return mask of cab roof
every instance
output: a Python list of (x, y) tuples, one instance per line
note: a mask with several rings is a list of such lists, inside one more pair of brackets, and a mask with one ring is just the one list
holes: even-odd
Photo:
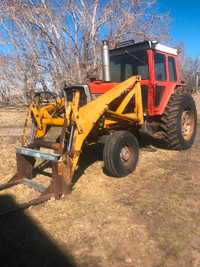
[(177, 49), (172, 48), (161, 44), (156, 41), (143, 41), (145, 42), (133, 43), (135, 44), (130, 44), (127, 42), (122, 42), (117, 45), (116, 48), (110, 50), (110, 55), (111, 57), (124, 54), (127, 52), (129, 53), (134, 52), (146, 50), (150, 49), (158, 51), (167, 53), (173, 55), (177, 56)]

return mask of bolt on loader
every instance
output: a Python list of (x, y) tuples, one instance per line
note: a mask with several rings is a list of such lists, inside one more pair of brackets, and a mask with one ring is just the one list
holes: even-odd
[[(83, 145), (88, 145), (92, 143), (97, 143), (100, 139), (105, 139), (103, 154), (104, 165), (108, 174), (115, 177), (123, 177), (133, 172), (137, 165), (139, 154), (139, 148), (136, 136), (142, 132), (166, 141), (171, 149), (182, 150), (190, 148), (194, 141), (197, 124), (197, 116), (196, 107), (192, 96), (188, 93), (186, 83), (180, 82), (177, 61), (177, 50), (160, 44), (155, 41), (147, 41), (136, 43), (131, 40), (116, 44), (115, 49), (109, 49), (107, 40), (102, 42), (102, 52), (103, 82), (93, 77), (89, 83), (84, 85), (75, 85), (65, 86), (63, 90), (64, 97), (46, 106), (42, 104), (42, 92), (36, 93), (33, 101), (29, 106), (29, 111), (26, 119), (21, 146), (16, 148), (17, 172), (7, 183), (0, 186), (0, 190), (22, 183), (41, 192), (41, 196), (11, 209), (1, 212), (0, 215), (19, 208), (24, 208), (44, 202), (52, 197), (58, 199), (64, 194), (70, 192), (72, 185), (72, 179), (75, 172)], [(37, 158), (51, 162), (52, 170), (52, 179), (48, 187), (35, 182), (33, 178), (33, 171)], [(48, 133), (54, 127), (60, 127), (60, 133), (55, 142), (45, 140)], [(28, 123), (32, 120), (32, 129), (29, 139), (27, 135)], [(48, 147), (48, 151), (41, 150)]]

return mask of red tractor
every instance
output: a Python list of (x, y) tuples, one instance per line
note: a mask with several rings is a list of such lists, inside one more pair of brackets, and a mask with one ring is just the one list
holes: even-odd
[[(156, 41), (146, 41), (135, 44), (133, 40), (117, 43), (114, 49), (109, 50), (107, 41), (103, 41), (102, 48), (103, 76), (103, 81), (93, 81), (84, 86), (76, 86), (82, 93), (82, 105), (100, 96), (116, 86), (116, 84), (120, 83), (135, 75), (141, 75), (141, 82), (142, 99), (144, 115), (144, 123), (140, 130), (156, 138), (163, 138), (169, 144), (170, 148), (177, 150), (182, 150), (190, 148), (193, 143), (195, 136), (197, 124), (197, 116), (195, 104), (193, 98), (187, 91), (186, 84), (180, 81), (177, 60), (177, 50), (160, 44)], [(66, 91), (70, 94), (70, 87), (66, 87)], [(130, 105), (126, 109), (131, 108)]]

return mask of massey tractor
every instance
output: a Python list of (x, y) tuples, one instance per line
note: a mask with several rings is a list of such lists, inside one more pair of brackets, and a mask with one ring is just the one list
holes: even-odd
[[(17, 166), (17, 172), (7, 183), (0, 186), (0, 190), (22, 183), (41, 192), (41, 196), (11, 209), (25, 208), (42, 202), (53, 197), (57, 199), (71, 190), (72, 184), (72, 179), (77, 166), (82, 147), (104, 140), (103, 158), (106, 171), (110, 175), (116, 177), (123, 177), (133, 172), (137, 165), (139, 154), (139, 148), (136, 136), (143, 132), (156, 138), (163, 139), (171, 149), (182, 150), (190, 148), (194, 141), (197, 124), (197, 115), (194, 100), (187, 90), (186, 84), (180, 81), (177, 62), (177, 50), (160, 44), (154, 41), (146, 41), (138, 43), (131, 41), (118, 43), (114, 49), (109, 50), (107, 41), (103, 41), (102, 48), (103, 81), (93, 79), (90, 83), (83, 85), (72, 85), (64, 87), (63, 92), (64, 97), (48, 105), (44, 105), (41, 101), (43, 93), (36, 93), (33, 101), (29, 106), (29, 110), (25, 125), (21, 146), (16, 148)], [(50, 161), (52, 168), (52, 179), (48, 187), (35, 182), (33, 178), (33, 169), (37, 158)], [(60, 135), (53, 141), (47, 140), (48, 132), (53, 127), (60, 127)], [(30, 119), (32, 123), (31, 135), (27, 136), (27, 130)], [(44, 148), (49, 151), (41, 150)]]

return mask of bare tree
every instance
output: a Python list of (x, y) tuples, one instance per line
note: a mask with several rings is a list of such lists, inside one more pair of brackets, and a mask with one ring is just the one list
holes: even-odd
[(199, 55), (194, 59), (193, 59), (187, 55), (186, 50), (186, 49), (183, 44), (183, 42), (180, 42), (178, 45), (179, 50), (181, 51), (178, 57), (179, 72), (181, 81), (187, 84), (187, 89), (192, 93), (196, 92), (196, 75), (200, 70), (200, 55)]
[[(101, 75), (101, 66), (100, 50), (101, 40), (108, 39), (111, 47), (118, 41), (133, 38), (137, 41), (148, 39), (155, 39), (162, 41), (170, 40), (169, 30), (171, 20), (168, 13), (160, 13), (158, 4), (156, 0), (110, 0), (106, 2), (99, 0), (57, 0), (53, 1), (43, 0), (1, 0), (0, 13), (0, 21), (2, 32), (0, 39), (1, 53), (0, 74), (4, 80), (1, 87), (2, 95), (5, 94), (5, 85), (7, 84), (9, 91), (21, 94), (25, 102), (29, 101), (30, 92), (34, 91), (36, 88), (45, 90), (49, 89), (58, 93), (63, 87), (64, 83), (81, 83), (86, 81), (88, 74), (96, 74)], [(7, 62), (4, 57), (7, 57)], [(8, 95), (8, 89), (6, 91)]]

